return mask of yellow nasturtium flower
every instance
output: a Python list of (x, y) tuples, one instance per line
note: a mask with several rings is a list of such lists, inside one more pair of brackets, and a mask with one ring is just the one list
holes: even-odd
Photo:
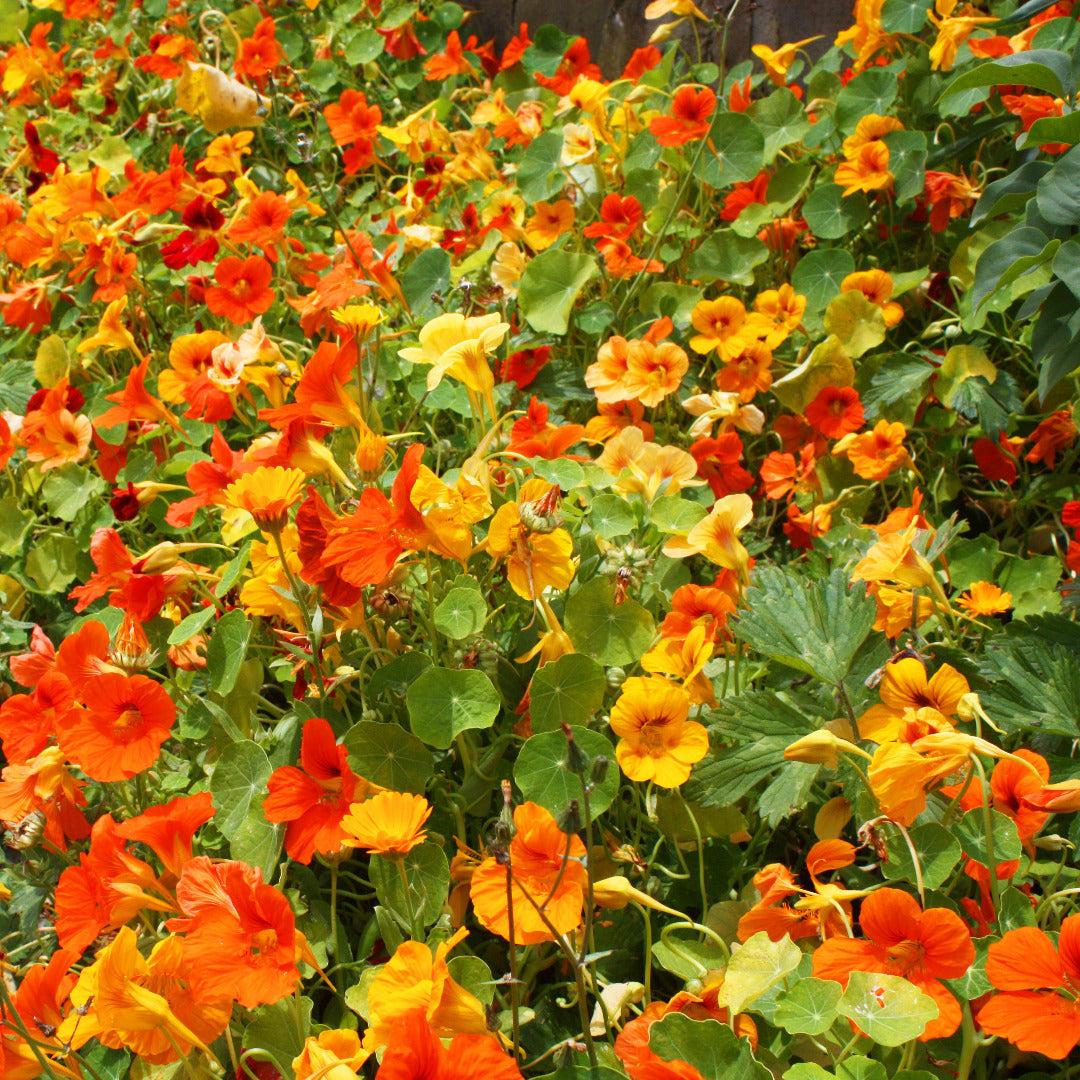
[(545, 518), (553, 519), (557, 504), (558, 488), (541, 479), (531, 479), (522, 486), (518, 502), (509, 502), (500, 507), (490, 525), (487, 541), (488, 551), (496, 559), (506, 558), (507, 579), (514, 591), (525, 600), (538, 600), (546, 588), (566, 590), (574, 576), (575, 568), (572, 558), (573, 539), (563, 528), (550, 528)]

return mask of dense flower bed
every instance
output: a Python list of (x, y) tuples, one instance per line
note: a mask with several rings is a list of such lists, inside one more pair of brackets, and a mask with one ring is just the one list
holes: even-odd
[(1080, 1040), (1080, 768), (1078, 390), (1080, 323), (1079, 11), (1065, 1), (856, 0), (852, 25), (812, 64), (800, 41), (723, 70), (725, 19), (682, 0), (649, 3), (656, 31), (616, 79), (604, 80), (585, 40), (526, 25), (502, 51), (478, 40), (457, 3), (357, 0), (214, 7), (157, 0), (0, 0), (0, 89), (7, 146), (0, 199), (0, 583), (3, 643), (0, 1072), (5, 1078), (475, 1078), (628, 1076), (633, 1080), (866, 1080), (1058, 1075)]

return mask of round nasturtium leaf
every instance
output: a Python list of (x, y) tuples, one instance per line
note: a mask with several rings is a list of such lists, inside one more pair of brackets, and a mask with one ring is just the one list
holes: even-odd
[(499, 694), (486, 674), (476, 669), (459, 670), (433, 667), (423, 672), (410, 686), (406, 698), (412, 732), (427, 745), (441, 749), (448, 749), (456, 736), (464, 730), (490, 728), (498, 716), (501, 704)]

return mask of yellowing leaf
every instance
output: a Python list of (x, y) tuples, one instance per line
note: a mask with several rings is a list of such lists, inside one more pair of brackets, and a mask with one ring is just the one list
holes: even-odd
[(70, 373), (70, 360), (65, 343), (59, 335), (53, 334), (46, 338), (39, 344), (34, 361), (34, 373), (37, 380), (43, 387), (51, 388)]
[(178, 81), (176, 104), (182, 110), (200, 119), (207, 131), (217, 134), (231, 127), (250, 127), (261, 124), (268, 102), (251, 89), (212, 66), (190, 63)]
[(981, 348), (969, 345), (956, 345), (949, 349), (940, 367), (935, 385), (935, 394), (941, 402), (951, 406), (956, 391), (965, 380), (974, 376), (984, 376), (990, 384), (997, 379), (997, 369)]
[(825, 386), (848, 387), (854, 383), (855, 369), (851, 358), (838, 337), (834, 335), (817, 345), (804, 362), (774, 383), (772, 389), (781, 402), (794, 412), (802, 413)]
[(834, 335), (839, 339), (845, 350), (853, 358), (857, 358), (884, 341), (887, 329), (882, 311), (878, 306), (867, 299), (860, 291), (853, 289), (842, 293), (829, 303), (824, 319), (824, 327), (827, 333)]
[(761, 931), (750, 938), (733, 956), (725, 971), (724, 981), (719, 991), (717, 1006), (727, 1006), (733, 1014), (742, 1011), (798, 967), (803, 954), (787, 934), (780, 942), (773, 942), (766, 931)]

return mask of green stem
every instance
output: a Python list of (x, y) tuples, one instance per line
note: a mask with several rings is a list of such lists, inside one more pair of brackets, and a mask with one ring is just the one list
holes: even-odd
[(979, 775), (982, 792), (982, 813), (986, 850), (989, 892), (995, 915), (995, 922), (998, 922), (998, 905), (999, 899), (993, 831), (993, 812), (991, 804), (991, 792), (982, 763), (975, 754), (971, 754), (970, 759)]

